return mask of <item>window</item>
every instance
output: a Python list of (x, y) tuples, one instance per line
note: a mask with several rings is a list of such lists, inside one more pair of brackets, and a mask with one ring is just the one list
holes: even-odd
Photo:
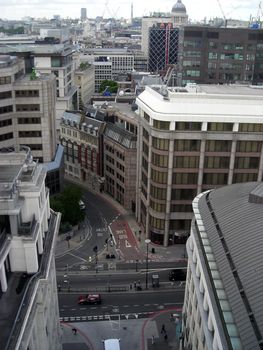
[(15, 93), (15, 97), (39, 97), (39, 90), (16, 90)]
[(150, 120), (150, 116), (145, 112), (144, 111), (144, 116), (143, 114), (145, 121), (146, 119), (148, 123)]
[(193, 200), (195, 198), (196, 194), (196, 189), (172, 189), (171, 199), (174, 200)]
[(42, 150), (43, 149), (42, 144), (27, 144), (28, 148), (29, 146), (31, 150)]
[(263, 132), (263, 124), (252, 124), (244, 123), (240, 123), (239, 126), (239, 131), (242, 132)]
[(168, 139), (164, 139), (153, 137), (152, 140), (152, 147), (160, 150), (166, 150), (166, 152), (169, 148), (169, 141)]
[(208, 123), (208, 127), (207, 130), (210, 131), (232, 131), (233, 129), (233, 123)]
[(168, 156), (166, 155), (160, 155), (153, 152), (152, 153), (152, 164), (159, 167), (168, 167)]
[(153, 228), (155, 228), (159, 230), (164, 230), (165, 226), (165, 220), (156, 218), (151, 216), (150, 214), (150, 226)]
[(16, 106), (16, 110), (19, 112), (30, 111), (40, 111), (40, 105), (38, 104), (17, 104)]
[(0, 120), (0, 129), (1, 127), (5, 127), (11, 125), (12, 125), (12, 119), (6, 119), (4, 120)]
[(208, 57), (210, 59), (217, 59), (217, 53), (213, 52), (209, 52)]
[(149, 149), (148, 145), (143, 141), (143, 150), (144, 154), (148, 157)]
[(214, 39), (218, 39), (219, 37), (219, 32), (207, 32), (207, 38)]
[(143, 156), (142, 158), (142, 164), (143, 170), (144, 168), (147, 173), (148, 171), (148, 162)]
[(218, 47), (218, 43), (213, 41), (209, 41), (209, 47), (213, 49), (216, 49)]
[(198, 168), (199, 166), (199, 157), (197, 156), (190, 156), (192, 157), (186, 156), (187, 157), (179, 156), (175, 156), (174, 159), (174, 167), (177, 168)]
[(19, 137), (23, 138), (26, 137), (41, 137), (42, 135), (41, 131), (19, 131)]
[(165, 200), (166, 198), (166, 192), (167, 192), (166, 188), (161, 188), (151, 185), (150, 191), (150, 195), (154, 198), (160, 200)]
[(255, 173), (234, 173), (233, 176), (233, 183), (234, 183), (251, 182), (257, 181), (257, 174)]
[(151, 170), (151, 177), (152, 181), (163, 184), (166, 184), (167, 182), (167, 176), (168, 176), (167, 172), (162, 172), (152, 169)]
[(190, 204), (171, 204), (170, 209), (171, 212), (192, 212), (192, 205)]
[(231, 150), (232, 143), (231, 141), (227, 141), (211, 140), (207, 140), (206, 143), (205, 150), (208, 152), (230, 152)]
[(262, 144), (262, 142), (256, 141), (238, 141), (237, 143), (236, 152), (261, 152)]
[(174, 143), (174, 151), (200, 151), (201, 140), (175, 140)]
[(157, 129), (164, 130), (169, 130), (170, 126), (170, 122), (169, 121), (165, 121), (155, 120), (154, 118), (153, 123), (153, 127)]
[(169, 230), (190, 230), (191, 224), (191, 220), (170, 220), (169, 223)]
[(8, 98), (12, 98), (12, 95), (11, 91), (3, 91), (5, 92), (0, 92), (0, 100), (7, 99)]
[(146, 129), (143, 128), (143, 136), (148, 142), (149, 138), (149, 134)]
[(11, 77), (9, 76), (3, 76), (5, 77), (0, 77), (0, 85), (11, 84)]
[(176, 130), (201, 130), (202, 124), (203, 123), (195, 122), (176, 122)]
[(36, 118), (38, 117), (33, 118), (34, 117), (30, 118), (18, 118), (18, 124), (41, 124), (41, 118)]
[(191, 37), (196, 38), (194, 37), (202, 38), (202, 31), (192, 30), (186, 30), (184, 36), (187, 37)]
[(13, 112), (13, 106), (11, 105), (8, 106), (0, 107), (0, 114), (3, 114)]
[(200, 71), (198, 70), (186, 70), (185, 76), (190, 77), (200, 77)]
[(228, 169), (229, 167), (230, 158), (228, 157), (224, 157), (206, 156), (205, 159), (204, 164), (204, 168), (213, 168), (215, 169), (219, 168)]
[(13, 133), (11, 132), (9, 133), (7, 133), (0, 135), (0, 141), (5, 141), (6, 140), (13, 139)]
[(258, 157), (236, 157), (235, 160), (235, 169), (258, 169), (259, 165), (259, 162), (260, 158)]
[(152, 200), (150, 200), (150, 208), (154, 210), (154, 211), (161, 212), (165, 212), (166, 210), (166, 204), (161, 204), (156, 202)]
[(228, 180), (228, 173), (204, 173), (203, 178), (203, 184), (212, 185), (226, 185)]
[(198, 173), (173, 173), (172, 182), (174, 184), (197, 184), (198, 177)]

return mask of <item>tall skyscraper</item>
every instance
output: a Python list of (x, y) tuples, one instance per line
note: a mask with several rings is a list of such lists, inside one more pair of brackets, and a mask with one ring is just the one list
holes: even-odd
[(83, 21), (87, 19), (87, 9), (85, 8), (81, 8), (81, 21)]

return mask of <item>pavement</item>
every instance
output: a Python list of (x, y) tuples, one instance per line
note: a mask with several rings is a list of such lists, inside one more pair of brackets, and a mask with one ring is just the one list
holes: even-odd
[[(124, 262), (145, 261), (147, 246), (145, 242), (145, 235), (143, 229), (137, 223), (133, 214), (128, 212), (119, 205), (106, 194), (98, 194), (118, 209), (120, 216), (120, 227), (117, 220), (109, 225), (114, 237), (115, 245), (110, 247), (110, 245), (98, 254), (99, 261), (105, 260), (106, 253), (113, 254), (119, 254), (119, 261)], [(127, 322), (136, 322), (136, 327), (140, 326), (137, 332), (141, 343), (137, 346), (133, 345), (133, 349), (148, 350), (158, 350), (179, 349), (179, 341), (181, 322), (181, 310), (169, 309), (171, 310), (162, 310), (151, 317), (143, 320), (143, 323), (138, 323), (139, 320), (127, 320)], [(61, 322), (61, 337), (63, 346), (63, 350), (93, 350), (102, 349), (103, 345), (94, 345), (92, 340), (88, 336), (88, 332), (82, 329), (85, 325), (91, 325), (91, 322), (87, 323), (79, 323), (75, 322), (69, 323)], [(148, 257), (149, 261), (185, 261), (185, 245), (178, 245), (163, 247), (150, 243), (148, 246)], [(66, 241), (64, 236), (59, 237), (56, 248), (56, 257), (60, 257), (84, 244), (89, 237), (86, 229), (88, 222), (84, 222), (71, 232), (71, 237), (70, 242)], [(71, 328), (76, 328), (77, 332), (75, 335)], [(160, 331), (165, 324), (165, 333)], [(174, 319), (170, 318), (173, 313)], [(122, 243), (120, 237), (124, 238)], [(151, 253), (153, 247), (155, 252)], [(164, 338), (167, 333), (167, 339)], [(134, 330), (135, 324), (132, 326)], [(131, 248), (134, 248), (132, 252)]]

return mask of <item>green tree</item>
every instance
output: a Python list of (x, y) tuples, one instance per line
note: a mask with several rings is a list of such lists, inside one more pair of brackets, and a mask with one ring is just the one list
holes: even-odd
[(62, 224), (68, 223), (72, 225), (76, 225), (83, 220), (85, 216), (85, 212), (82, 211), (79, 206), (79, 201), (82, 196), (82, 190), (79, 186), (74, 185), (66, 186), (63, 192), (51, 198), (50, 205), (53, 210), (58, 211), (62, 213)]
[(118, 85), (116, 81), (108, 80), (103, 80), (101, 83), (100, 87), (99, 88), (99, 92), (102, 93), (103, 93), (106, 88), (108, 88), (108, 91), (111, 93), (116, 93), (118, 89)]
[(88, 62), (81, 62), (79, 66), (79, 68), (82, 72), (83, 71), (89, 68), (89, 66), (90, 66)]

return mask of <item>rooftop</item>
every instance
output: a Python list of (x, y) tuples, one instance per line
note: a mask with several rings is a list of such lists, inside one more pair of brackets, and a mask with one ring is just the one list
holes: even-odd
[[(232, 343), (238, 335), (241, 341), (243, 349), (261, 349), (263, 330), (263, 315), (262, 300), (263, 278), (263, 264), (262, 260), (263, 238), (262, 232), (263, 220), (262, 212), (263, 194), (263, 183), (248, 183), (236, 184), (207, 192), (199, 195), (193, 204), (200, 237), (204, 248), (208, 268), (211, 272), (211, 280), (220, 279), (225, 293), (215, 283), (216, 298), (222, 306), (229, 302), (229, 311), (228, 316), (223, 306), (221, 312), (229, 332), (236, 327), (237, 333), (229, 334)], [(230, 323), (230, 312), (234, 316)]]

